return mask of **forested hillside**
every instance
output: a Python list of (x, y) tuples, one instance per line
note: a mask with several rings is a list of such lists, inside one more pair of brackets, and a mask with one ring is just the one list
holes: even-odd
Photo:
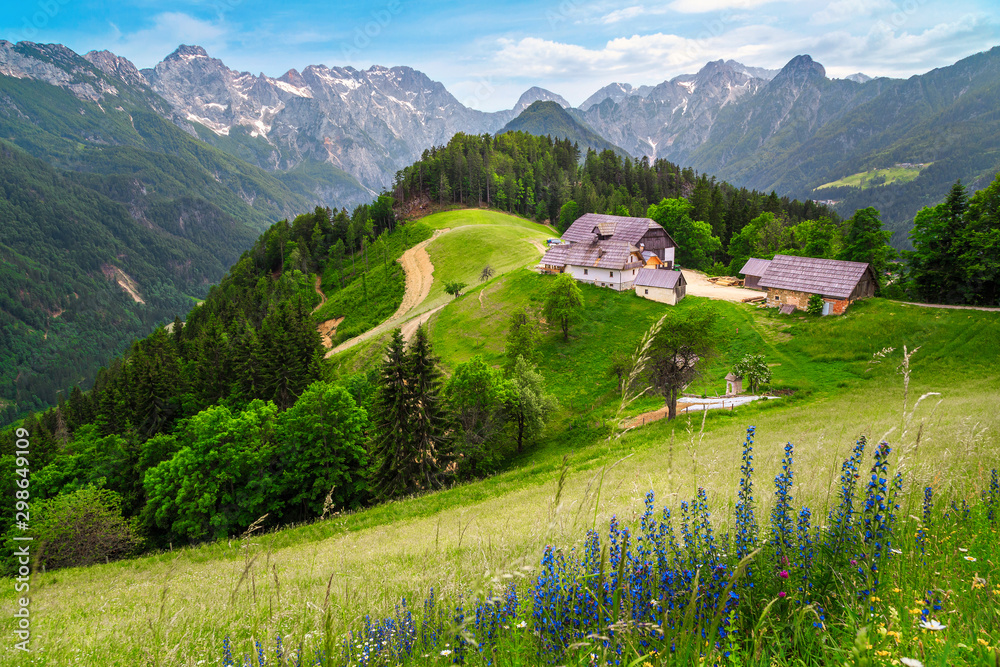
[(556, 101), (536, 101), (503, 127), (497, 134), (520, 131), (539, 136), (547, 136), (570, 141), (585, 148), (597, 151), (612, 150), (627, 158), (628, 154), (624, 149), (616, 146), (600, 135), (582, 119), (582, 113), (574, 109), (565, 109)]
[[(0, 175), (3, 191), (0, 212), (0, 251), (6, 260), (0, 270), (0, 322), (0, 423), (56, 403), (74, 385), (89, 386), (98, 368), (126, 349), (130, 341), (188, 309), (275, 220), (311, 207), (313, 188), (327, 173), (290, 172), (279, 178), (198, 141), (160, 115), (166, 105), (151, 91), (118, 83), (112, 95), (109, 81), (97, 78), (106, 94), (98, 101), (81, 99), (67, 90), (39, 81), (0, 76)], [(96, 78), (103, 74), (74, 54), (72, 64)]]

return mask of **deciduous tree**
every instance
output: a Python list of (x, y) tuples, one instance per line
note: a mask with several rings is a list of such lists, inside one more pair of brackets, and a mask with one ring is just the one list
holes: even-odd
[(545, 316), (549, 322), (558, 324), (563, 333), (564, 341), (568, 341), (569, 329), (570, 325), (580, 317), (583, 310), (583, 299), (582, 292), (576, 282), (570, 274), (563, 273), (557, 275), (549, 291), (544, 308)]
[(698, 376), (706, 360), (714, 351), (714, 315), (707, 311), (696, 311), (683, 315), (675, 315), (664, 320), (649, 349), (646, 364), (648, 381), (655, 392), (664, 397), (669, 419), (676, 418), (677, 400), (682, 390)]

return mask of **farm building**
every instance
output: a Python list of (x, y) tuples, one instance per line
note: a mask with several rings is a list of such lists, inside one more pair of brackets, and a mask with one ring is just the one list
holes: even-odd
[(587, 243), (575, 243), (556, 246), (548, 250), (542, 260), (543, 271), (552, 273), (565, 272), (573, 276), (576, 280), (621, 291), (631, 289), (637, 273), (643, 266), (642, 254), (638, 248), (625, 242), (609, 240)]
[(804, 311), (812, 294), (820, 295), (824, 301), (823, 314), (842, 314), (854, 300), (874, 296), (876, 282), (874, 274), (869, 264), (865, 263), (782, 255), (776, 255), (758, 281), (759, 287), (767, 290), (767, 304), (776, 307), (791, 307)]
[(755, 258), (750, 258), (739, 272), (745, 276), (744, 283), (744, 287), (754, 289), (763, 289), (759, 287), (759, 281), (770, 264), (770, 260), (759, 259)]
[(541, 271), (551, 273), (569, 272), (576, 280), (621, 291), (631, 289), (638, 271), (646, 266), (672, 266), (676, 244), (661, 226), (651, 219), (592, 214), (586, 214), (575, 221), (562, 236), (562, 244), (550, 246), (540, 262)]
[(686, 295), (686, 281), (681, 271), (643, 268), (638, 271), (634, 283), (635, 293), (641, 297), (675, 306)]
[(573, 244), (586, 244), (609, 240), (627, 243), (637, 247), (642, 251), (652, 251), (669, 269), (673, 266), (675, 242), (659, 224), (648, 218), (637, 218), (588, 213), (575, 220), (561, 237), (563, 241), (567, 241)]

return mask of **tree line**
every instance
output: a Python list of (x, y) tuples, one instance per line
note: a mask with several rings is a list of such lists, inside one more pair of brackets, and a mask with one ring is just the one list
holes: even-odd
[[(424, 198), (440, 204), (488, 206), (542, 221), (548, 220), (561, 231), (584, 213), (605, 213), (645, 218), (651, 206), (667, 199), (684, 198), (690, 206), (689, 219), (705, 223), (708, 238), (700, 253), (688, 258), (693, 268), (724, 267), (732, 260), (728, 250), (732, 237), (765, 211), (793, 223), (824, 218), (840, 223), (836, 213), (823, 205), (740, 188), (663, 160), (632, 159), (608, 150), (599, 153), (590, 149), (583, 155), (577, 145), (568, 140), (513, 132), (496, 136), (456, 134), (446, 145), (426, 150), (420, 160), (396, 174), (392, 195), (403, 204)], [(688, 238), (682, 229), (677, 232), (687, 241), (697, 242), (705, 236), (700, 227)]]

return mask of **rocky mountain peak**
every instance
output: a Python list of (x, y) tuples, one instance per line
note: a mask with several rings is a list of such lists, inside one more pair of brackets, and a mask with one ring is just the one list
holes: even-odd
[(816, 62), (808, 55), (798, 55), (790, 60), (773, 79), (772, 82), (787, 81), (800, 85), (811, 79), (822, 79), (826, 78), (826, 72), (824, 67), (820, 63)]
[(203, 47), (196, 45), (186, 45), (182, 44), (173, 52), (167, 56), (164, 60), (175, 60), (187, 58), (195, 58), (200, 57), (205, 58), (209, 58), (209, 55)]
[(109, 76), (115, 77), (133, 86), (149, 86), (147, 81), (132, 62), (107, 50), (100, 51), (90, 51), (82, 57)]
[(515, 105), (513, 111), (515, 115), (519, 114), (526, 109), (533, 103), (537, 101), (552, 101), (557, 103), (565, 109), (571, 107), (570, 103), (561, 96), (545, 89), (538, 87), (532, 87), (522, 94)]

